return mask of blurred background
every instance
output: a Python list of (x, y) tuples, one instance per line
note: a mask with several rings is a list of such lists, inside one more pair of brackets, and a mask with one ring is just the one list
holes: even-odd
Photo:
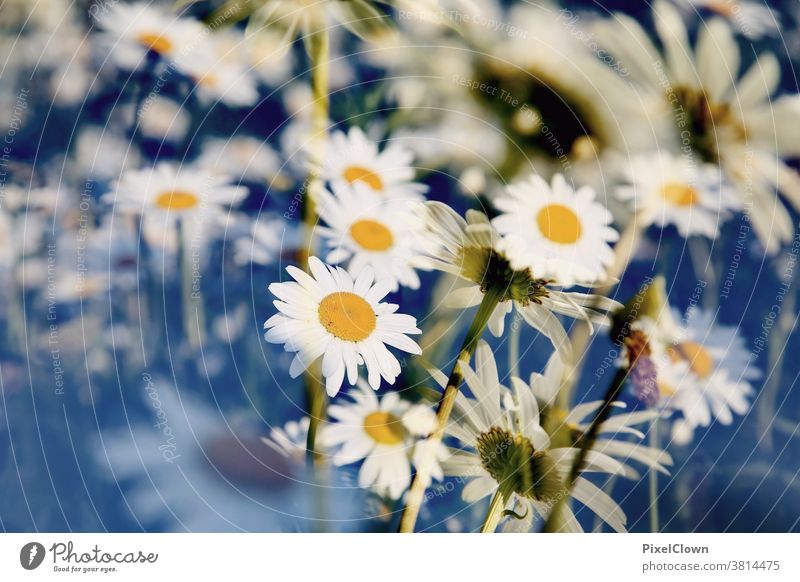
[[(301, 240), (296, 195), (305, 180), (304, 137), (309, 130), (309, 62), (300, 40), (283, 53), (279, 33), (245, 43), (242, 23), (212, 31), (207, 40), (220, 57), (215, 66), (237, 73), (224, 90), (199, 84), (184, 69), (172, 69), (151, 50), (130, 67), (108, 28), (98, 27), (98, 18), (117, 1), (0, 0), (0, 528), (10, 531), (394, 531), (398, 507), (357, 487), (357, 467), (331, 469), (322, 483), (291, 450), (281, 455), (260, 440), (304, 414), (303, 384), (288, 377), (290, 355), (263, 340), (263, 323), (274, 311), (266, 285), (283, 278)], [(593, 185), (613, 209), (604, 149), (633, 153), (652, 136), (629, 111), (632, 101), (592, 50), (591, 24), (621, 10), (653, 29), (648, 2), (603, 1), (484, 3), (484, 20), (457, 18), (469, 3), (441, 3), (459, 27), (436, 25), (403, 16), (403, 7), (383, 7), (393, 18), (399, 35), (369, 45), (336, 26), (332, 29), (331, 122), (334, 128), (362, 127), (377, 142), (390, 137), (415, 152), (418, 179), (430, 186), (430, 196), (460, 210), (483, 206), (502, 185), (531, 170), (548, 176), (562, 167), (574, 181)], [(714, 423), (686, 446), (669, 448), (675, 462), (671, 476), (662, 478), (659, 502), (664, 531), (800, 531), (800, 403), (795, 264), (799, 245), (769, 255), (740, 217), (723, 224), (718, 240), (697, 247), (670, 228), (649, 231), (614, 296), (627, 301), (649, 275), (664, 274), (671, 304), (683, 310), (694, 304), (713, 310), (720, 325), (736, 326), (763, 372), (751, 410), (728, 426)], [(249, 192), (240, 207), (214, 215), (195, 232), (191, 254), (175, 224), (140, 216), (118, 216), (107, 196), (124, 172), (152, 166), (156, 161), (221, 170)], [(753, 35), (740, 34), (743, 69), (764, 49), (776, 53), (783, 71), (779, 93), (798, 92), (794, 59), (800, 55), (800, 3), (767, 2), (781, 27)], [(424, 273), (420, 291), (402, 290), (390, 298), (419, 319), (426, 332), (447, 320), (448, 335), (435, 339), (432, 360), (444, 366), (469, 323), (437, 309), (437, 276)], [(428, 531), (469, 531), (481, 522), (484, 508), (462, 504), (459, 483), (444, 482), (419, 521)], [(483, 79), (522, 95), (546, 117), (563, 152), (527, 129), (512, 107), (462, 86), (457, 79)], [(647, 482), (617, 482), (614, 491), (633, 531), (647, 531)], [(542, 368), (550, 353), (549, 342), (530, 329), (522, 329), (522, 365), (526, 375)], [(592, 344), (585, 375), (608, 366), (612, 343), (600, 334)], [(735, 2), (684, 8), (690, 31)], [(392, 389), (402, 391), (430, 385), (422, 370), (407, 362), (408, 370)], [(516, 54), (535, 75), (514, 77), (496, 64)], [(220, 3), (200, 2), (189, 7), (183, 18), (202, 20)], [(585, 381), (584, 397), (600, 397), (606, 384)], [(197, 297), (187, 297), (186, 269), (192, 269)], [(499, 362), (506, 359), (506, 343), (492, 339)], [(587, 62), (580, 75), (560, 61)], [(586, 530), (595, 527), (593, 516), (577, 513)], [(151, 3), (169, 11), (173, 2)]]

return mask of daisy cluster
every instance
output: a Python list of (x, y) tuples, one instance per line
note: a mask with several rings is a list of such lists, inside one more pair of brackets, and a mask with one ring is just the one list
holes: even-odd
[[(7, 529), (105, 529), (499, 531), (660, 530), (667, 512), (671, 528), (697, 529), (708, 517), (702, 482), (751, 459), (757, 446), (775, 467), (797, 431), (787, 354), (796, 322), (800, 195), (800, 97), (788, 50), (800, 13), (750, 0), (658, 0), (611, 14), (570, 3), (449, 0), (237, 0), (76, 2), (5, 0), (0, 11), (2, 67), (0, 135), (0, 386), (0, 432), (7, 432), (15, 470), (0, 470), (2, 524)], [(52, 521), (20, 513), (15, 491), (40, 496)], [(66, 505), (41, 489), (48, 475), (54, 492), (85, 490), (87, 496)]]

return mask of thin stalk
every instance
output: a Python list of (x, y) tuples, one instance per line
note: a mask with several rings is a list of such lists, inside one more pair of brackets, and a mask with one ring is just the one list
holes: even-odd
[(502, 517), (508, 498), (502, 485), (500, 485), (492, 498), (486, 515), (481, 528), (480, 533), (494, 533)]
[[(320, 183), (319, 171), (323, 160), (326, 133), (329, 116), (329, 66), (330, 42), (328, 30), (323, 27), (314, 33), (316, 42), (309, 43), (311, 50), (311, 76), (313, 103), (312, 116), (312, 158), (311, 169), (304, 192), (303, 209), (303, 243), (298, 251), (298, 263), (301, 269), (308, 271), (308, 258), (312, 251), (313, 239), (313, 230), (316, 220), (316, 211), (313, 196)], [(316, 446), (316, 440), (320, 425), (326, 417), (327, 396), (321, 381), (321, 365), (317, 363), (310, 366), (303, 375), (310, 423), (307, 439), (307, 458), (309, 463), (319, 463), (323, 460)]]
[(428, 438), (432, 443), (427, 450), (428, 455), (419, 462), (406, 498), (406, 503), (401, 516), (399, 531), (404, 534), (413, 532), (430, 475), (430, 467), (434, 460), (436, 449), (441, 441), (455, 402), (463, 376), (461, 365), (469, 363), (486, 326), (504, 291), (503, 289), (489, 289), (484, 295), (481, 303), (468, 330), (439, 402), (436, 417), (436, 427)]
[(203, 342), (204, 316), (203, 301), (199, 286), (195, 281), (196, 274), (194, 269), (199, 267), (193, 266), (192, 261), (191, 241), (189, 239), (186, 224), (180, 221), (177, 225), (179, 252), (178, 258), (181, 275), (182, 309), (185, 334), (190, 347), (194, 350), (199, 349)]
[[(562, 379), (562, 384), (557, 401), (557, 405), (564, 410), (569, 410), (574, 387), (580, 376), (584, 362), (584, 358), (590, 342), (589, 327), (583, 322), (577, 322), (571, 335), (571, 342), (573, 357), (573, 362), (565, 364)], [(632, 258), (634, 250), (643, 232), (643, 227), (634, 215), (622, 233), (614, 249), (614, 260), (607, 272), (607, 278), (613, 280), (620, 278)], [(616, 285), (611, 285), (595, 290), (596, 295), (607, 296)]]
[(515, 311), (512, 317), (508, 343), (508, 364), (509, 374), (512, 376), (519, 377), (519, 360), (520, 346), (521, 324), (519, 316)]
[[(649, 499), (650, 503), (649, 510), (650, 533), (658, 533), (660, 528), (659, 523), (659, 518), (658, 499), (659, 495), (658, 484), (658, 473), (655, 468), (651, 468), (649, 472)], [(656, 449), (660, 446), (660, 440), (658, 430), (659, 426), (658, 417), (651, 419), (649, 435), (650, 446)]]
[[(565, 490), (570, 493), (585, 463), (586, 458), (596, 440), (600, 427), (607, 419), (611, 410), (611, 403), (615, 401), (623, 388), (629, 373), (629, 368), (620, 368), (615, 375), (604, 397), (603, 402), (587, 432), (577, 442), (580, 448), (565, 482)], [(543, 532), (557, 532), (559, 528), (561, 509), (570, 497), (568, 494), (559, 496), (552, 509), (544, 525)]]

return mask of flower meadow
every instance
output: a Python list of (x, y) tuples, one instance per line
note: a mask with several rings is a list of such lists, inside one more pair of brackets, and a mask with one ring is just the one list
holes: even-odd
[(800, 60), (800, 9), (796, 2), (748, 0), (556, 1), (446, 0), (49, 0), (3, 0), (0, 7), (0, 525), (6, 532), (800, 532), (800, 412), (797, 313), (800, 237)]

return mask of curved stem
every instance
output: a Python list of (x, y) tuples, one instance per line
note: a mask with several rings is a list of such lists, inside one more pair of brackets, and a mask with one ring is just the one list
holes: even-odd
[(436, 427), (428, 438), (433, 443), (426, 449), (427, 454), (418, 464), (406, 498), (406, 503), (401, 516), (399, 531), (404, 534), (413, 532), (426, 489), (430, 479), (430, 468), (433, 463), (438, 445), (441, 441), (456, 399), (463, 376), (461, 369), (462, 362), (468, 364), (482, 334), (504, 291), (503, 289), (489, 289), (484, 295), (480, 305), (468, 330), (438, 405), (436, 417)]

